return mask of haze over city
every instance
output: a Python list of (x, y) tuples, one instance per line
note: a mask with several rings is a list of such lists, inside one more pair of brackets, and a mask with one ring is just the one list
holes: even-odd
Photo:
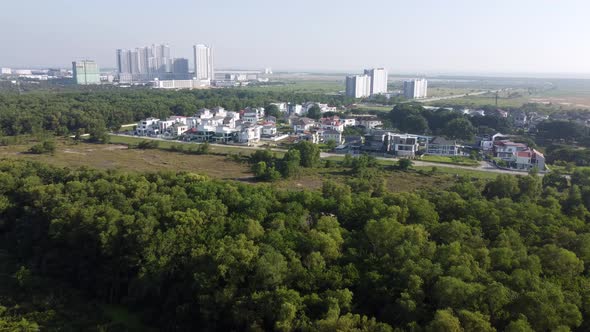
[(115, 49), (137, 47), (154, 43), (168, 43), (174, 56), (190, 58), (193, 43), (207, 43), (214, 47), (217, 68), (259, 68), (270, 67), (279, 70), (353, 71), (368, 65), (387, 67), (391, 73), (436, 73), (505, 74), (534, 73), (581, 75), (590, 73), (590, 45), (584, 42), (590, 23), (584, 16), (590, 11), (590, 3), (582, 0), (555, 1), (543, 0), (507, 1), (430, 0), (416, 1), (315, 1), (305, 0), (294, 2), (258, 0), (245, 2), (229, 0), (202, 2), (175, 0), (163, 2), (137, 0), (88, 2), (82, 6), (78, 0), (35, 1), (7, 1), (0, 15), (0, 39), (5, 51), (0, 54), (0, 64), (13, 67), (54, 66), (68, 67), (72, 59), (93, 58), (104, 68), (115, 67)]

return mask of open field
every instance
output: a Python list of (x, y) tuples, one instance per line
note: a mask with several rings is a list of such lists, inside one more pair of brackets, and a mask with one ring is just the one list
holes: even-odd
[[(441, 166), (442, 167), (436, 166), (436, 173), (440, 175), (441, 174), (445, 174), (451, 176), (459, 176), (489, 180), (495, 179), (498, 175), (498, 173), (488, 172), (483, 171), (462, 169), (456, 168), (452, 168)], [(433, 167), (429, 166), (414, 166), (413, 168), (417, 170), (427, 171), (431, 172)]]
[[(246, 147), (234, 146), (229, 146), (215, 145), (211, 144), (209, 149), (211, 154), (236, 154), (249, 155), (255, 151), (255, 149)], [(111, 135), (110, 143), (115, 144), (123, 144), (132, 146), (136, 146), (139, 142), (147, 140), (147, 139), (139, 137), (127, 136), (121, 136)], [(199, 144), (198, 143), (194, 143), (174, 141), (158, 140), (158, 149), (169, 150), (177, 146), (182, 146), (186, 149), (192, 146), (195, 147)], [(277, 152), (277, 155), (282, 155), (282, 152)]]
[(428, 98), (437, 97), (441, 97), (466, 94), (478, 92), (482, 91), (483, 90), (476, 89), (464, 88), (442, 87), (429, 87), (428, 90)]
[[(259, 85), (244, 87), (244, 89), (249, 89), (259, 91), (287, 92), (304, 93), (336, 93), (345, 90), (344, 77), (339, 80), (285, 80), (283, 84), (263, 85)], [(280, 81), (280, 78), (275, 80)]]
[(353, 108), (356, 109), (366, 111), (371, 111), (388, 112), (392, 110), (394, 106), (384, 106), (367, 104), (363, 104), (359, 103)]
[[(101, 169), (115, 169), (132, 172), (182, 171), (206, 175), (218, 179), (244, 181), (250, 183), (255, 183), (249, 165), (245, 162), (237, 162), (226, 156), (216, 155), (193, 155), (159, 149), (152, 149), (144, 150), (129, 148), (125, 145), (113, 144), (106, 145), (83, 143), (77, 143), (67, 140), (58, 140), (56, 153), (39, 155), (26, 153), (33, 143), (0, 147), (0, 159), (20, 159), (37, 161), (60, 167), (67, 167), (71, 168), (86, 167)], [(430, 171), (433, 167), (416, 167), (409, 171), (400, 171), (392, 168), (398, 163), (394, 160), (377, 160), (383, 168), (381, 174), (386, 181), (387, 188), (392, 191), (410, 191), (434, 188), (445, 188), (451, 185), (455, 180), (456, 175), (482, 179), (488, 179), (495, 178), (498, 174), (445, 167), (441, 165), (434, 174), (420, 174), (419, 170)], [(297, 178), (277, 181), (271, 185), (289, 190), (309, 189), (320, 189), (324, 180), (332, 180), (342, 183), (347, 181), (351, 176), (348, 169), (335, 164), (335, 167), (328, 168), (302, 169), (302, 174)], [(329, 160), (338, 161), (343, 159), (339, 157), (330, 157)]]
[(82, 143), (74, 144), (59, 140), (56, 152), (52, 155), (48, 154), (38, 155), (26, 153), (31, 145), (0, 146), (0, 158), (34, 160), (57, 166), (74, 168), (83, 166), (101, 169), (116, 169), (135, 172), (182, 171), (198, 173), (221, 179), (239, 179), (252, 177), (248, 165), (229, 161), (226, 156), (208, 155), (192, 155), (175, 152), (171, 152), (153, 149), (149, 150), (130, 149), (123, 145), (103, 145)]

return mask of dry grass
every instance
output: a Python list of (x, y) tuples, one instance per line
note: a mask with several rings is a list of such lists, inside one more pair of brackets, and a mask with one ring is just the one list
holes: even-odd
[(227, 160), (227, 157), (214, 155), (191, 155), (154, 149), (148, 150), (129, 149), (123, 145), (103, 145), (82, 143), (76, 144), (69, 144), (64, 141), (58, 141), (57, 149), (54, 154), (37, 155), (26, 153), (31, 145), (4, 146), (0, 148), (0, 158), (12, 158), (38, 161), (57, 166), (75, 168), (84, 166), (101, 169), (116, 169), (135, 172), (180, 171), (194, 172), (221, 179), (238, 179), (252, 177), (248, 165)]
[[(86, 167), (101, 169), (115, 169), (130, 172), (184, 171), (207, 175), (213, 178), (229, 180), (238, 180), (250, 183), (255, 183), (248, 164), (237, 162), (225, 156), (215, 155), (192, 155), (158, 149), (141, 150), (137, 149), (130, 149), (125, 145), (106, 145), (83, 143), (76, 144), (66, 140), (58, 140), (55, 154), (34, 155), (26, 152), (33, 143), (0, 147), (0, 159), (20, 159), (37, 161), (60, 167), (67, 167), (71, 168)], [(445, 188), (451, 185), (454, 181), (453, 175), (441, 173), (424, 175), (413, 171), (406, 172), (389, 169), (389, 165), (383, 165), (382, 174), (386, 181), (388, 190), (395, 192), (412, 191), (433, 188)], [(295, 179), (281, 180), (272, 184), (278, 188), (293, 190), (300, 190), (304, 189), (315, 190), (320, 189), (324, 181), (331, 180), (344, 184), (351, 176), (346, 168), (336, 166), (331, 168), (302, 169), (302, 175)]]

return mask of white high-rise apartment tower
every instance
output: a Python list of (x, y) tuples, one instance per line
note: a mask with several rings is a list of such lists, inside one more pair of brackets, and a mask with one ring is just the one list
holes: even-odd
[(357, 98), (361, 98), (370, 96), (370, 92), (371, 86), (370, 77), (367, 75), (356, 75), (352, 76), (347, 76), (346, 81), (346, 95), (352, 97)]
[(388, 79), (387, 71), (383, 68), (375, 68), (371, 69), (365, 69), (364, 74), (369, 76), (370, 80), (370, 95), (382, 94), (387, 93), (387, 89)]
[(423, 78), (421, 79), (416, 79), (409, 81), (404, 81), (404, 94), (405, 98), (410, 99), (421, 99), (427, 97), (427, 80)]
[(211, 47), (202, 44), (198, 44), (193, 46), (194, 54), (194, 58), (195, 78), (198, 80), (213, 80), (213, 65), (212, 52)]

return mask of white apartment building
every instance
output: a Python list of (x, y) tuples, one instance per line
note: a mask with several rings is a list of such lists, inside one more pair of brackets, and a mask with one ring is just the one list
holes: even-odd
[(388, 83), (388, 75), (387, 71), (383, 68), (374, 68), (372, 69), (366, 69), (364, 72), (365, 75), (369, 76), (370, 84), (370, 95), (383, 94), (387, 93)]
[(370, 96), (370, 88), (371, 90), (370, 77), (367, 75), (355, 75), (351, 76), (346, 76), (346, 95), (350, 97), (357, 98), (361, 98)]
[(421, 99), (427, 97), (427, 89), (428, 83), (426, 79), (422, 78), (423, 79), (416, 79), (408, 81), (404, 81), (404, 94), (405, 98), (410, 99)]
[(195, 78), (198, 80), (207, 80), (211, 81), (214, 80), (213, 66), (212, 51), (211, 47), (202, 44), (198, 44), (193, 46), (194, 65), (195, 71)]

